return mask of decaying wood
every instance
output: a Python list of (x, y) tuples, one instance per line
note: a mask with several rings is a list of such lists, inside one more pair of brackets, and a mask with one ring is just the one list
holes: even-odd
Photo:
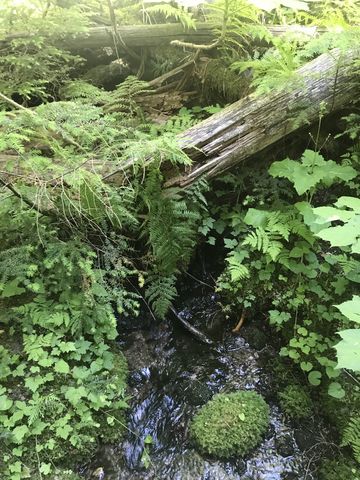
[(293, 82), (285, 89), (258, 96), (251, 95), (233, 104), (183, 133), (180, 140), (180, 146), (194, 162), (181, 176), (169, 178), (166, 185), (184, 187), (201, 178), (211, 179), (217, 176), (309, 123), (315, 122), (318, 118), (323, 104), (328, 113), (341, 109), (359, 96), (359, 80), (355, 62), (360, 56), (359, 50), (352, 50), (343, 55), (338, 51), (334, 51), (330, 54), (323, 54), (296, 71)]
[[(98, 49), (106, 47), (114, 47), (114, 42), (116, 38), (117, 50), (127, 52), (128, 48), (148, 47), (152, 48), (167, 45), (174, 41), (207, 45), (212, 44), (216, 39), (214, 32), (214, 25), (207, 23), (198, 23), (195, 29), (186, 29), (180, 24), (135, 25), (129, 26), (124, 26), (118, 25), (116, 29), (116, 36), (113, 28), (106, 26), (89, 28), (88, 31), (65, 36), (59, 41), (59, 45), (74, 52), (79, 52), (85, 49)], [(315, 36), (324, 31), (324, 29), (313, 27), (291, 26), (276, 26), (266, 26), (271, 33), (276, 36), (280, 36), (290, 31), (300, 31), (305, 34), (311, 36)], [(13, 39), (25, 38), (30, 35), (25, 32), (19, 32), (8, 36), (4, 39), (0, 41), (0, 48)]]
[[(294, 82), (285, 89), (268, 93), (257, 97), (252, 95), (240, 100), (183, 133), (179, 137), (179, 145), (188, 155), (194, 163), (179, 175), (170, 174), (166, 183), (167, 187), (177, 186), (184, 187), (201, 178), (212, 179), (258, 153), (307, 124), (317, 120), (324, 104), (328, 113), (342, 109), (352, 101), (359, 98), (359, 85), (356, 61), (359, 57), (359, 51), (353, 50), (342, 56), (339, 51), (334, 51), (330, 54), (324, 54), (299, 69), (294, 76)], [(133, 162), (129, 160), (116, 166), (108, 162), (103, 164), (98, 160), (90, 160), (82, 166), (94, 170), (102, 174), (107, 182), (121, 182), (125, 171), (133, 166)], [(13, 170), (13, 174), (22, 175), (22, 163), (12, 157), (18, 167)], [(0, 171), (8, 170), (5, 166), (9, 159), (3, 156), (0, 160)]]

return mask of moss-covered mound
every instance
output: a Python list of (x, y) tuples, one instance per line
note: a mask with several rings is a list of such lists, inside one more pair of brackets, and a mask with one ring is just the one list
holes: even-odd
[(268, 426), (269, 420), (269, 407), (261, 396), (255, 392), (243, 391), (233, 393), (216, 395), (207, 404), (203, 406), (195, 416), (190, 427), (191, 436), (197, 445), (204, 452), (222, 458), (226, 458), (236, 455), (244, 455), (256, 446), (261, 440)]

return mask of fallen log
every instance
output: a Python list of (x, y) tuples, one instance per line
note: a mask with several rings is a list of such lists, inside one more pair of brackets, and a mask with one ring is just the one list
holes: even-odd
[[(359, 58), (359, 50), (352, 50), (343, 55), (338, 51), (333, 51), (329, 54), (324, 54), (308, 63), (295, 72), (293, 81), (283, 90), (275, 91), (259, 96), (251, 95), (242, 99), (179, 135), (179, 145), (194, 163), (179, 175), (169, 174), (165, 185), (169, 187), (175, 186), (186, 187), (200, 178), (212, 179), (260, 152), (304, 126), (317, 120), (324, 104), (328, 113), (340, 110), (353, 101), (359, 98), (358, 68), (354, 61)], [(125, 171), (133, 166), (132, 160), (115, 165), (108, 162), (102, 164), (98, 161), (89, 160), (88, 164), (82, 164), (82, 168), (94, 169), (103, 176), (106, 182), (118, 183), (122, 181)], [(20, 161), (16, 161), (16, 156), (11, 156), (13, 166), (12, 175), (23, 175)], [(11, 157), (2, 156), (0, 160), (0, 171), (7, 170), (6, 165)]]
[[(118, 41), (116, 42), (118, 51), (126, 52), (128, 48), (148, 47), (151, 48), (167, 45), (174, 41), (201, 44), (211, 44), (216, 38), (214, 31), (214, 25), (207, 23), (197, 23), (196, 30), (184, 28), (181, 24), (174, 23), (168, 24), (117, 26), (116, 31)], [(65, 36), (56, 42), (60, 46), (74, 52), (80, 52), (85, 49), (97, 49), (107, 47), (113, 47), (115, 40), (114, 31), (113, 27), (104, 26), (89, 28), (87, 31)], [(280, 36), (291, 31), (301, 32), (309, 36), (315, 36), (324, 31), (324, 29), (316, 27), (312, 27), (272, 25), (266, 25), (266, 27), (274, 36)], [(20, 38), (25, 38), (30, 35), (25, 32), (18, 32), (7, 36), (6, 38), (0, 41), (0, 47), (4, 47), (7, 43)]]
[(211, 179), (219, 175), (306, 125), (314, 122), (319, 119), (321, 109), (325, 106), (327, 114), (341, 109), (359, 97), (360, 88), (356, 60), (360, 57), (360, 53), (357, 49), (349, 52), (344, 55), (337, 51), (322, 55), (306, 64), (295, 72), (294, 79), (287, 88), (256, 97), (254, 94), (240, 100), (183, 133), (180, 138), (180, 146), (193, 161), (193, 165), (178, 177), (169, 178), (165, 185), (184, 187), (201, 178)]

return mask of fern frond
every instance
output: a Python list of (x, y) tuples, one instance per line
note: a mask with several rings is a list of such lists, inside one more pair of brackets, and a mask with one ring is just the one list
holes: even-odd
[(147, 15), (152, 14), (159, 14), (163, 16), (166, 20), (171, 18), (178, 22), (182, 24), (184, 28), (195, 28), (196, 26), (195, 21), (191, 13), (189, 13), (184, 9), (180, 7), (173, 6), (169, 4), (157, 4), (159, 5), (154, 5), (146, 7), (143, 10)]
[(106, 91), (87, 82), (82, 80), (76, 80), (68, 82), (61, 88), (60, 93), (61, 97), (66, 100), (76, 100), (81, 102), (88, 103), (95, 105), (104, 104), (111, 101), (111, 93)]
[(231, 280), (233, 282), (237, 282), (244, 279), (249, 278), (250, 273), (247, 267), (242, 263), (245, 257), (244, 252), (233, 251), (229, 255), (226, 260), (229, 265), (228, 269), (229, 269)]
[(360, 416), (355, 417), (351, 417), (349, 421), (343, 432), (342, 441), (341, 446), (349, 446), (352, 448), (354, 457), (357, 462), (360, 463)]
[(155, 315), (162, 319), (164, 319), (167, 312), (173, 301), (177, 296), (177, 292), (175, 284), (176, 282), (176, 275), (163, 276), (155, 272), (148, 276), (147, 285), (145, 292), (145, 297), (150, 303), (154, 311)]

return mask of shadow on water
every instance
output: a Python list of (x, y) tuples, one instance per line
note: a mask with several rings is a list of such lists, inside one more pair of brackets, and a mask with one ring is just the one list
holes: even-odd
[[(213, 294), (206, 289), (194, 283), (186, 286), (184, 296), (178, 301), (177, 310), (185, 318), (203, 330), (215, 340), (215, 347), (201, 344), (172, 318), (158, 325), (151, 319), (143, 319), (119, 325), (120, 337), (119, 341), (128, 359), (130, 370), (131, 407), (128, 422), (128, 432), (122, 444), (115, 447), (104, 446), (98, 453), (91, 466), (104, 466), (105, 479), (116, 480), (268, 480), (316, 480), (309, 471), (306, 457), (301, 450), (312, 448), (326, 432), (312, 420), (296, 429), (286, 421), (276, 402), (276, 390), (270, 367), (277, 354), (268, 344), (266, 334), (260, 335), (249, 343), (241, 336), (235, 336), (229, 332), (228, 325), (220, 313)], [(188, 433), (189, 422), (195, 412), (217, 392), (231, 392), (239, 389), (255, 390), (263, 395), (270, 405), (271, 411), (270, 427), (261, 445), (244, 458), (219, 461), (201, 456), (192, 445)], [(152, 443), (147, 446), (150, 458), (150, 466), (145, 470), (142, 460), (145, 442), (150, 435)]]

